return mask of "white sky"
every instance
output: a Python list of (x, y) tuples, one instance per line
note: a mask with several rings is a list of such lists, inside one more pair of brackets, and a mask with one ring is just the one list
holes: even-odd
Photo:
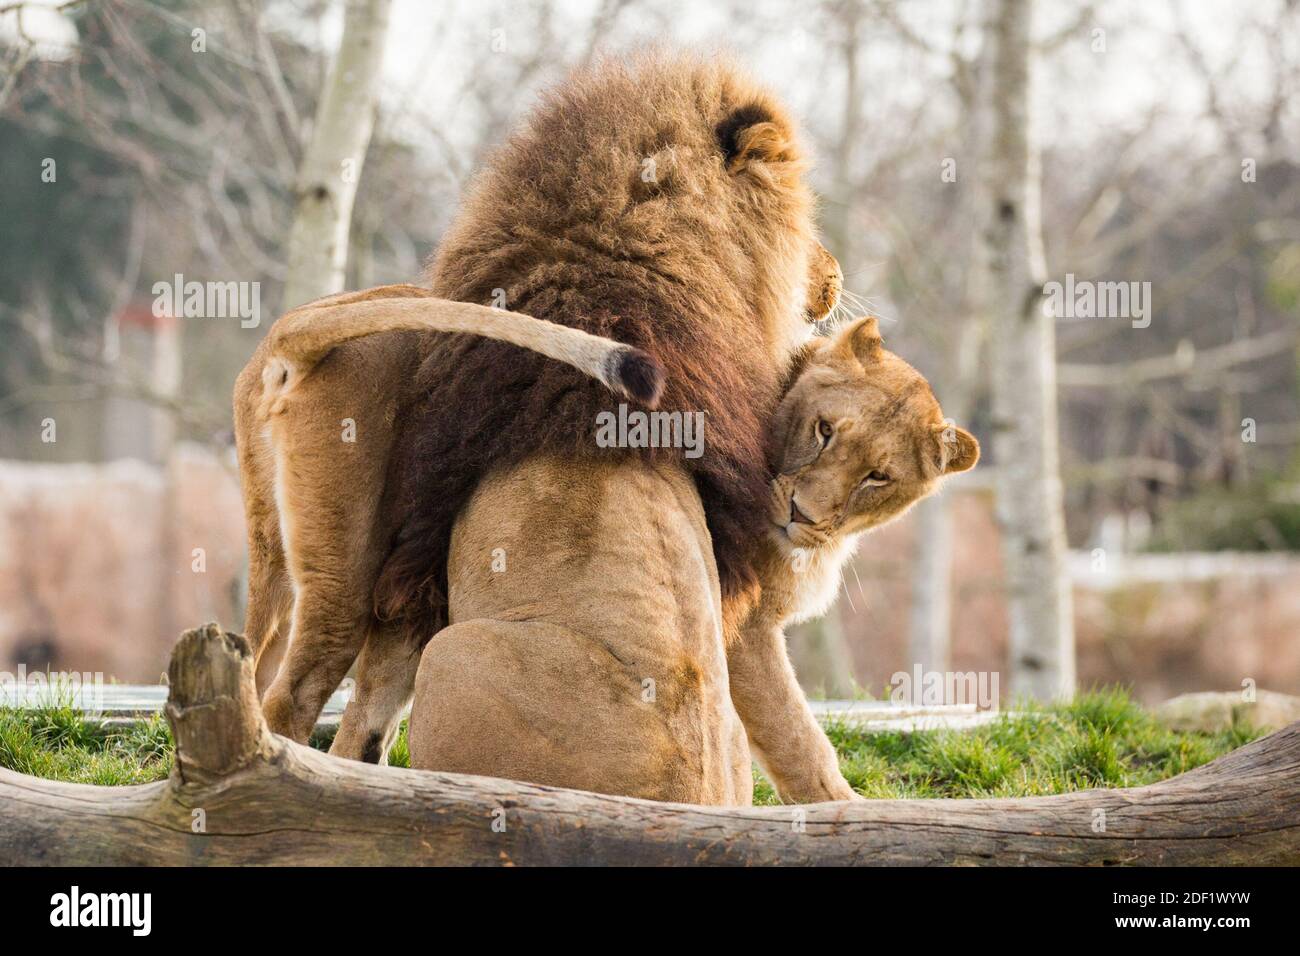
[[(1191, 125), (1202, 112), (1203, 84), (1188, 69), (1169, 34), (1182, 19), (1216, 71), (1226, 66), (1246, 18), (1282, 17), (1283, 0), (1100, 0), (1092, 19), (1042, 62), (1039, 113), (1040, 133), (1057, 144), (1088, 145), (1101, 130), (1131, 127), (1157, 106), (1173, 119), (1188, 118), (1181, 135), (1198, 135)], [(528, 56), (532, 4), (475, 0), (394, 0), (386, 60), (385, 104), (391, 110), (401, 104), (401, 121), (391, 130), (418, 145), (434, 125), (454, 142), (473, 133), (457, 120), (459, 86), (496, 56)], [(617, 23), (613, 49), (655, 40), (723, 47), (736, 52), (810, 123), (833, 129), (841, 73), (820, 45), (838, 40), (835, 32), (802, 12), (793, 23), (787, 11), (812, 7), (789, 0), (660, 0), (633, 8)], [(895, 43), (867, 41), (863, 101), (887, 123), (897, 107), (921, 105), (941, 87), (934, 71), (943, 65)], [(1238, 62), (1223, 94), (1229, 111), (1270, 87), (1259, 38)], [(900, 6), (913, 31), (944, 47), (957, 0), (911, 0)], [(572, 54), (584, 48), (599, 0), (552, 0), (554, 34), (568, 40)], [(66, 44), (75, 33), (65, 17), (39, 9), (58, 0), (32, 0), (23, 24), (29, 35)], [(271, 7), (306, 41), (335, 46), (341, 28), (342, 2), (320, 23), (294, 19), (291, 8)], [(1080, 0), (1039, 0), (1039, 33), (1050, 34), (1077, 20)], [(1300, 32), (1293, 27), (1277, 34), (1284, 37), (1292, 62), (1300, 61)], [(1092, 52), (1093, 28), (1105, 29), (1106, 53)], [(0, 16), (0, 38), (13, 37), (14, 14)], [(526, 110), (536, 92), (518, 90), (516, 110)], [(502, 30), (506, 51), (494, 54), (490, 48), (495, 30)], [(732, 9), (745, 9), (745, 22), (738, 27), (729, 22)]]
[[(1198, 117), (1202, 109), (1202, 84), (1186, 67), (1169, 35), (1181, 16), (1214, 69), (1223, 68), (1246, 13), (1256, 16), (1281, 9), (1280, 0), (1179, 0), (1176, 7), (1165, 0), (1102, 0), (1093, 20), (1042, 63), (1039, 120), (1043, 135), (1083, 145), (1093, 141), (1099, 130), (1137, 125), (1155, 106), (1174, 117)], [(385, 98), (393, 104), (409, 89), (410, 130), (431, 122), (455, 137), (457, 84), (492, 56), (526, 55), (532, 43), (526, 31), (530, 18), (517, 13), (517, 4), (486, 4), (478, 0), (395, 0), (386, 69), (392, 81)], [(823, 79), (819, 45), (835, 38), (834, 33), (806, 31), (788, 23), (784, 11), (809, 6), (760, 0), (745, 5), (750, 12), (739, 50), (741, 58), (812, 123), (820, 107), (833, 107), (840, 91), (825, 87), (842, 79), (833, 64)], [(661, 23), (636, 11), (618, 24), (615, 47), (655, 39), (727, 47), (738, 40), (727, 14), (736, 4), (706, 0), (653, 4)], [(934, 95), (935, 81), (917, 65), (916, 53), (893, 45), (867, 46), (866, 100), (879, 99), (882, 107)], [(572, 50), (581, 49), (599, 0), (561, 0), (553, 4), (557, 35), (572, 34)], [(949, 0), (927, 0), (903, 5), (907, 19), (921, 35), (938, 37), (943, 45), (955, 4)], [(1234, 74), (1227, 102), (1234, 103), (1234, 93), (1257, 95), (1269, 82), (1260, 56), (1245, 56)], [(1039, 32), (1052, 33), (1077, 20), (1078, 2), (1041, 2)], [(496, 29), (504, 30), (505, 53), (493, 55), (488, 46)], [(1106, 53), (1092, 52), (1093, 27), (1105, 29)], [(519, 110), (526, 109), (534, 93), (520, 90)], [(327, 38), (334, 43), (338, 17)]]

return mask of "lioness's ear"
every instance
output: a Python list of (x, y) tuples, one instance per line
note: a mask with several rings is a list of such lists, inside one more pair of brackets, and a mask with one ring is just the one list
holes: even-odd
[(767, 107), (759, 104), (752, 104), (735, 110), (716, 126), (716, 134), (724, 156), (724, 163), (727, 171), (734, 174), (761, 163), (788, 162), (795, 157), (794, 144), (788, 132)]
[(836, 341), (836, 346), (854, 357), (865, 367), (872, 365), (880, 360), (883, 349), (883, 343), (879, 331), (877, 317), (867, 316), (856, 320), (839, 332)]
[(980, 449), (978, 441), (970, 432), (948, 422), (934, 426), (933, 431), (936, 447), (936, 474), (951, 474), (967, 471), (975, 466), (980, 456)]

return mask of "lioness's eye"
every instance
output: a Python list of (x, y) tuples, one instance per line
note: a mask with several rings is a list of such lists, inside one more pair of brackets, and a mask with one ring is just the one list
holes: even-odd
[(825, 420), (819, 420), (817, 426), (818, 435), (823, 439), (823, 444), (831, 438), (834, 432), (834, 428), (832, 424)]
[(873, 470), (867, 474), (863, 480), (864, 485), (880, 486), (887, 483), (892, 479), (885, 473), (878, 470)]

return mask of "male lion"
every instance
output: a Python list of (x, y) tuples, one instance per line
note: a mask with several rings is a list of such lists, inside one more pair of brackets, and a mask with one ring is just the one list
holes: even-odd
[[(534, 476), (544, 485), (564, 487), (557, 463), (545, 461), (483, 485), (470, 508), (483, 514), (483, 528), (519, 547), (528, 566), (500, 587), (493, 574), (470, 563), (452, 584), (453, 611), (463, 602), (494, 615), (457, 624), (432, 638), (419, 669), (410, 723), (412, 766), (499, 775), (619, 794), (658, 795), (673, 787), (701, 798), (695, 778), (729, 748), (726, 738), (709, 735), (698, 663), (653, 626), (636, 635), (621, 603), (608, 608), (592, 604), (560, 620), (554, 608), (580, 604), (606, 573), (597, 562), (582, 562), (555, 588), (543, 546), (534, 546), (527, 528), (503, 507)], [(742, 721), (751, 751), (787, 803), (855, 799), (839, 768), (834, 749), (806, 703), (787, 656), (783, 625), (822, 614), (836, 593), (840, 570), (863, 533), (897, 517), (937, 488), (945, 476), (974, 467), (980, 450), (972, 434), (946, 421), (925, 377), (884, 348), (874, 318), (865, 318), (804, 348), (769, 427), (773, 470), (766, 531), (758, 542), (758, 592), (731, 596), (722, 602), (726, 637), (727, 692)], [(631, 546), (637, 528), (662, 516), (657, 504), (645, 507), (632, 495), (627, 516), (584, 505), (577, 520), (609, 547)], [(647, 611), (669, 615), (681, 608), (652, 593), (661, 565), (625, 574), (613, 591)], [(679, 531), (683, 541), (661, 541), (659, 551), (691, 561), (694, 542), (682, 525), (657, 529), (661, 538)], [(453, 557), (477, 544), (463, 522), (453, 536)], [(650, 696), (630, 694), (626, 686), (635, 674), (649, 675)], [(618, 469), (589, 474), (605, 493)], [(593, 726), (614, 737), (608, 746), (593, 746)]]
[[(593, 441), (598, 412), (612, 410), (608, 391), (578, 371), (482, 338), (402, 332), (355, 340), (328, 355), (304, 384), (317, 408), (315, 432), (292, 440), (333, 444), (331, 470), (345, 457), (364, 479), (354, 500), (320, 501), (293, 514), (250, 514), (250, 537), (281, 589), (261, 625), (259, 673), (274, 671), (277, 621), (307, 595), (335, 621), (324, 631), (298, 627), (264, 699), (271, 728), (302, 740), (367, 635), (354, 711), (391, 716), (342, 730), (334, 751), (376, 760), (410, 686), (423, 642), (422, 691), (438, 701), (439, 722), (412, 734), (421, 765), (509, 776), (521, 751), (542, 755), (532, 779), (599, 790), (617, 765), (624, 792), (661, 799), (709, 803), (749, 802), (749, 748), (729, 698), (720, 598), (754, 587), (750, 548), (762, 532), (767, 483), (762, 427), (779, 394), (781, 368), (807, 332), (805, 301), (818, 300), (813, 319), (826, 312), (836, 291), (811, 225), (811, 200), (793, 124), (777, 102), (727, 62), (682, 56), (649, 56), (584, 71), (556, 90), (478, 178), (431, 268), (431, 292), (449, 300), (492, 303), (638, 347), (661, 361), (666, 372), (661, 408), (706, 414), (705, 454), (689, 460), (677, 449), (601, 449)], [(381, 555), (374, 542), (396, 533), (376, 594), (377, 621), (349, 582), (328, 579), (307, 556), (292, 579), (283, 569), (280, 523), (312, 522), (326, 538), (332, 515), (362, 508), (370, 519), (365, 539), (334, 544)], [(338, 448), (336, 423), (346, 417), (356, 422), (356, 444)], [(582, 754), (582, 770), (558, 760), (548, 776), (544, 754)]]

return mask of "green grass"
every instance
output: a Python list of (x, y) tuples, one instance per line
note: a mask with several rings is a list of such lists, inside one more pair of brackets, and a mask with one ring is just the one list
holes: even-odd
[(55, 706), (36, 710), (19, 710), (0, 708), (0, 766), (34, 776), (80, 783), (103, 785), (121, 785), (153, 782), (167, 777), (172, 765), (172, 744), (169, 727), (162, 716), (120, 727), (109, 727), (66, 706)]
[[(1212, 734), (1176, 733), (1163, 727), (1123, 691), (1103, 690), (1082, 694), (1068, 704), (1026, 708), (975, 730), (867, 733), (849, 724), (832, 724), (827, 731), (838, 751), (843, 775), (863, 795), (873, 798), (996, 797), (1046, 795), (1094, 787), (1131, 787), (1150, 783), (1190, 770), (1256, 738), (1260, 734), (1245, 727)], [(145, 783), (163, 779), (170, 772), (172, 744), (166, 722), (160, 717), (124, 728), (108, 728), (64, 706), (28, 711), (0, 709), (0, 766), (45, 778), (106, 785)], [(755, 804), (768, 805), (778, 802), (768, 782), (755, 770)], [(410, 765), (404, 728), (389, 759), (393, 766)], [(328, 748), (329, 735), (313, 737), (313, 746)]]
[[(1081, 694), (1069, 703), (1046, 706), (1027, 706), (975, 730), (949, 731), (867, 733), (843, 723), (826, 728), (838, 752), (844, 777), (863, 795), (872, 798), (1003, 797), (1047, 795), (1097, 787), (1131, 787), (1152, 783), (1200, 766), (1260, 736), (1259, 732), (1243, 727), (1217, 733), (1176, 733), (1166, 728), (1122, 690), (1103, 690)], [(763, 780), (755, 802), (775, 802), (770, 787)]]

